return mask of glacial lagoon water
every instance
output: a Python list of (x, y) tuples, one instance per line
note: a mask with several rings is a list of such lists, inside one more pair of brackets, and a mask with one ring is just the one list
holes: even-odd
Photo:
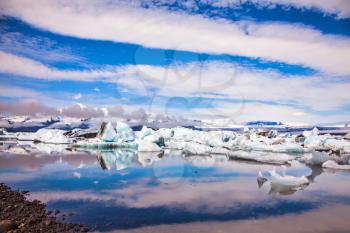
[(307, 186), (298, 190), (286, 189), (282, 187), (271, 187), (269, 181), (260, 186), (257, 182), (257, 173), (262, 170), (264, 174), (275, 167), (278, 171), (283, 172), (280, 166), (231, 160), (219, 155), (183, 156), (180, 151), (168, 151), (163, 154), (140, 154), (126, 150), (100, 151), (78, 151), (58, 145), (24, 143), (20, 144), (2, 143), (0, 147), (0, 182), (4, 182), (14, 189), (30, 190), (30, 198), (37, 199), (47, 203), (48, 210), (60, 209), (59, 219), (69, 222), (83, 223), (98, 232), (277, 232), (350, 232), (350, 172), (325, 170), (319, 167), (309, 167), (297, 162), (286, 168), (287, 174), (299, 176), (306, 175), (312, 182)]

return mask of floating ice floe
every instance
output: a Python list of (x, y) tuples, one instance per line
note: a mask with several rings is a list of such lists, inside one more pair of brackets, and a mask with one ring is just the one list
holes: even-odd
[(281, 175), (279, 174), (274, 170), (270, 171), (269, 172), (269, 173), (271, 177), (271, 185), (276, 185), (290, 187), (298, 187), (309, 184), (309, 180), (304, 176), (299, 177), (286, 175)]
[[(346, 164), (348, 165), (341, 165), (336, 162), (332, 160), (331, 160), (324, 162), (322, 165), (323, 168), (333, 169), (340, 170), (346, 170), (350, 171), (350, 165)], [(350, 161), (349, 162), (350, 164)]]
[(270, 152), (270, 153), (265, 152), (251, 151), (233, 151), (229, 153), (229, 157), (233, 159), (240, 159), (245, 160), (258, 162), (262, 163), (273, 164), (279, 165), (286, 164), (290, 161), (291, 161), (297, 158), (294, 156), (289, 155), (285, 153), (274, 153)]

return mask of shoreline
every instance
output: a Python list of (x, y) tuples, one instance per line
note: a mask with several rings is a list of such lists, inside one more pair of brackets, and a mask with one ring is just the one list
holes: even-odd
[(0, 233), (7, 232), (7, 233), (32, 232), (88, 232), (89, 230), (87, 227), (81, 224), (69, 223), (62, 222), (57, 219), (56, 214), (60, 212), (57, 210), (53, 212), (46, 212), (46, 204), (38, 200), (31, 201), (27, 199), (28, 191), (13, 191), (10, 187), (3, 183), (0, 183)]

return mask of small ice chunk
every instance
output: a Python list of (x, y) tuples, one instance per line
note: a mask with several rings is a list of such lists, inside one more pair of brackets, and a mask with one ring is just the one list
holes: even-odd
[(271, 184), (274, 185), (278, 185), (290, 187), (297, 187), (305, 185), (309, 183), (309, 180), (304, 176), (300, 177), (290, 176), (289, 175), (283, 176), (279, 175), (275, 170), (271, 170), (273, 171), (269, 171), (269, 172), (271, 176)]
[(350, 170), (350, 165), (340, 165), (334, 161), (333, 160), (329, 160), (325, 162), (322, 165), (323, 168), (333, 169), (342, 170)]
[(115, 139), (117, 135), (117, 133), (111, 122), (105, 123), (107, 122), (103, 122), (101, 125), (101, 127), (97, 137), (101, 139), (102, 141), (107, 142), (111, 142), (115, 141)]

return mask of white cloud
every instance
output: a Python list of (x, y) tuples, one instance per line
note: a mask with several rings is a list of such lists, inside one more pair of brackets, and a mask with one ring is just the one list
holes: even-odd
[(295, 112), (299, 111), (299, 109), (294, 107), (284, 106), (279, 106), (266, 104), (254, 103), (232, 103), (222, 102), (213, 102), (213, 108), (201, 108), (195, 109), (190, 113), (193, 115), (201, 116), (201, 118), (206, 118), (229, 117), (236, 122), (241, 122), (261, 120), (266, 121), (274, 121), (306, 123), (319, 123), (322, 117), (312, 114), (306, 114), (302, 116), (295, 115)]
[(115, 4), (104, 1), (67, 1), (63, 0), (57, 1), (38, 1), (34, 5), (31, 1), (21, 0), (10, 0), (0, 2), (2, 14), (17, 17), (37, 27), (57, 33), (82, 38), (139, 44), (144, 46), (156, 48), (181, 50), (214, 54), (227, 54), (251, 57), (307, 66), (325, 72), (341, 75), (350, 74), (350, 66), (346, 65), (350, 57), (350, 41), (348, 37), (324, 35), (313, 29), (298, 25), (291, 25), (275, 23), (257, 24), (250, 22), (233, 22), (209, 19), (198, 15), (189, 15), (181, 13), (169, 12), (158, 9), (144, 9)]
[(340, 18), (350, 18), (350, 4), (349, 0), (209, 0), (211, 1), (206, 0), (202, 0), (202, 2), (208, 3), (218, 7), (235, 7), (240, 5), (243, 3), (251, 3), (261, 7), (273, 7), (277, 5), (289, 7), (294, 7), (300, 9), (312, 9), (320, 11), (326, 14), (332, 14), (336, 15)]
[(0, 101), (0, 113), (4, 113), (12, 115), (25, 115), (29, 116), (42, 115), (50, 116), (54, 115), (58, 115), (58, 111), (54, 108), (45, 105), (35, 100), (27, 99), (22, 99), (24, 100), (16, 101)]
[(66, 62), (83, 64), (84, 60), (83, 58), (72, 53), (71, 49), (67, 46), (63, 46), (54, 41), (42, 36), (38, 37), (33, 36), (29, 37), (20, 32), (10, 32), (6, 31), (6, 28), (0, 28), (0, 50), (2, 50), (11, 53), (18, 53), (22, 55), (28, 56), (37, 60), (49, 62)]
[(197, 98), (196, 97), (209, 97), (215, 99), (235, 99), (242, 102), (253, 100), (258, 101), (273, 102), (281, 104), (292, 104), (301, 108), (305, 107), (317, 110), (329, 110), (339, 108), (350, 102), (350, 97), (348, 90), (350, 90), (350, 83), (346, 81), (320, 76), (302, 77), (304, 76), (285, 76), (271, 71), (248, 69), (233, 64), (227, 63), (210, 62), (208, 63), (191, 63), (184, 65), (176, 66), (176, 64), (168, 67), (157, 67), (145, 65), (126, 66), (119, 69), (119, 75), (118, 84), (121, 84), (142, 95), (146, 94), (148, 88), (159, 88), (158, 95), (170, 98), (176, 96)]
[[(281, 104), (291, 104), (316, 110), (330, 110), (340, 108), (350, 102), (350, 96), (348, 92), (350, 85), (348, 81), (341, 80), (320, 75), (303, 77), (304, 76), (284, 76), (278, 73), (266, 70), (257, 70), (244, 68), (235, 64), (218, 62), (175, 64), (165, 67), (142, 65), (130, 65), (97, 70), (70, 71), (53, 69), (30, 59), (6, 53), (0, 51), (0, 65), (0, 72), (27, 76), (42, 79), (55, 79), (89, 81), (108, 81), (141, 96), (150, 96), (149, 88), (158, 88), (157, 96), (170, 98), (175, 96), (186, 97), (207, 97), (213, 99), (229, 99), (273, 102)], [(34, 98), (40, 94), (27, 89), (2, 86), (1, 96)], [(77, 100), (81, 98), (81, 94), (77, 94), (72, 98)], [(158, 102), (155, 97), (151, 104)], [(161, 103), (166, 108), (167, 103)]]
[(42, 79), (61, 80), (69, 80), (90, 81), (94, 81), (97, 79), (111, 78), (115, 77), (116, 72), (111, 70), (61, 70), (53, 68), (48, 67), (41, 63), (28, 58), (23, 57), (1, 51), (0, 52), (0, 73), (6, 73)]
[(1, 84), (0, 87), (0, 96), (3, 97), (13, 97), (32, 98), (39, 98), (43, 96), (39, 93), (27, 88), (18, 87), (13, 85)]

